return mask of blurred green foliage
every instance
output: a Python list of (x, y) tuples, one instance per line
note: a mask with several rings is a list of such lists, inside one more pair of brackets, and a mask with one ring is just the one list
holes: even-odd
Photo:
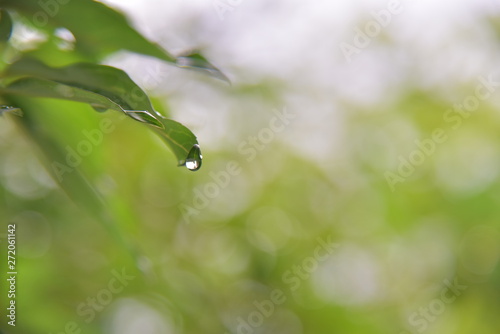
[[(386, 101), (366, 106), (340, 100), (345, 138), (340, 149), (324, 148), (294, 129), (308, 122), (309, 115), (293, 106), (279, 92), (285, 88), (271, 81), (252, 85), (214, 86), (231, 103), (236, 100), (250, 112), (257, 105), (265, 110), (247, 114), (234, 112), (224, 147), (204, 147), (205, 164), (197, 174), (176, 167), (173, 155), (149, 129), (116, 110), (99, 113), (87, 104), (60, 99), (8, 95), (2, 103), (22, 108), (22, 117), (5, 111), (0, 119), (0, 186), (1, 256), (5, 257), (7, 224), (17, 224), (17, 325), (7, 326), (4, 316), (0, 326), (3, 333), (295, 333), (471, 333), (497, 333), (499, 327), (500, 277), (498, 262), (500, 254), (499, 203), (500, 120), (492, 99), (483, 101), (468, 115), (457, 112), (447, 97), (408, 84)], [(98, 63), (112, 52), (125, 49), (174, 62), (174, 58), (148, 42), (117, 12), (95, 1), (73, 0), (59, 5), (60, 11), (52, 17), (35, 1), (1, 1), (17, 23), (42, 31), (47, 39), (25, 50), (3, 43), (2, 70), (23, 54), (56, 68), (84, 61)], [(474, 95), (479, 81), (454, 84), (455, 102)], [(306, 143), (309, 150), (331, 158), (323, 160), (308, 159), (288, 145), (289, 141)], [(70, 30), (75, 39), (73, 49), (62, 48), (56, 30), (62, 26)], [(168, 116), (170, 104), (155, 98), (155, 107)], [(5, 315), (7, 286), (0, 286), (0, 305)], [(0, 36), (8, 36), (5, 17), (1, 11)], [(447, 140), (430, 142), (436, 129), (441, 130)], [(386, 177), (388, 171), (403, 179), (390, 186)], [(193, 52), (193, 68), (206, 58)], [(4, 283), (7, 271), (2, 258), (0, 274)], [(45, 15), (47, 26), (37, 26)], [(330, 132), (320, 134), (331, 141)], [(60, 164), (68, 169), (53, 169)]]

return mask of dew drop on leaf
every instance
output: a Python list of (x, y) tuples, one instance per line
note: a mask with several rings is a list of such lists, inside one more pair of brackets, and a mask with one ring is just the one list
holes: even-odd
[(165, 128), (163, 124), (156, 117), (150, 113), (146, 111), (125, 110), (125, 113), (132, 118), (140, 122), (146, 123), (153, 126), (163, 129)]
[(19, 108), (11, 106), (5, 105), (0, 105), (0, 116), (4, 114), (5, 113), (9, 113), (14, 114), (18, 116), (23, 116), (22, 110)]
[(186, 168), (192, 171), (196, 171), (200, 169), (202, 164), (202, 156), (201, 152), (200, 147), (198, 144), (194, 144), (187, 156), (185, 164)]
[(100, 113), (105, 112), (109, 109), (107, 108), (101, 107), (96, 105), (92, 105), (91, 103), (91, 106), (95, 111)]

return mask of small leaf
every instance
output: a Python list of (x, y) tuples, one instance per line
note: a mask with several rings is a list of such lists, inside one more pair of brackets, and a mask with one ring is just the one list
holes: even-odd
[(230, 84), (230, 80), (217, 68), (210, 63), (203, 55), (198, 52), (191, 52), (193, 53), (188, 53), (184, 55), (177, 57), (176, 63), (178, 67), (190, 69), (199, 71), (210, 75), (211, 76), (224, 81)]

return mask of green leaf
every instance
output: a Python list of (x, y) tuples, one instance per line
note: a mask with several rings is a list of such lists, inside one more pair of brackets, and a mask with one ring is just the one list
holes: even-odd
[(92, 92), (53, 81), (31, 77), (27, 77), (16, 80), (5, 88), (0, 88), (0, 92), (3, 94), (9, 94), (22, 95), (34, 97), (39, 97), (54, 98), (74, 101), (88, 103), (94, 108), (111, 109), (119, 111), (123, 111), (120, 106), (103, 96)]
[(87, 0), (44, 1), (34, 0), (0, 0), (0, 7), (15, 9), (29, 20), (34, 27), (41, 29), (64, 27), (71, 31), (76, 39), (76, 49), (81, 52), (97, 60), (119, 50), (126, 50), (155, 57), (168, 62), (175, 62), (175, 58), (162, 48), (146, 39), (133, 28), (122, 14), (97, 1)]
[(127, 115), (140, 122), (146, 123), (150, 125), (155, 126), (161, 129), (164, 129), (164, 125), (156, 118), (148, 112), (146, 111), (138, 111), (129, 110), (125, 111)]
[(210, 75), (216, 78), (224, 81), (230, 84), (230, 80), (217, 68), (210, 63), (203, 55), (198, 52), (191, 52), (193, 53), (188, 53), (184, 55), (177, 57), (176, 63), (178, 67), (190, 69), (199, 71)]
[[(67, 156), (66, 143), (56, 139), (50, 131), (42, 124), (36, 114), (43, 114), (50, 112), (52, 101), (37, 101), (33, 99), (8, 96), (8, 102), (21, 107), (26, 111), (22, 117), (13, 118), (13, 120), (26, 135), (37, 146), (45, 158), (41, 160), (45, 165), (48, 172), (53, 175), (54, 180), (58, 181), (62, 189), (82, 211), (101, 223), (108, 231), (115, 241), (127, 251), (136, 262), (138, 261), (138, 252), (134, 244), (132, 244), (119, 227), (114, 210), (93, 185), (89, 176), (95, 177), (95, 173), (84, 172), (83, 168), (74, 168), (66, 164), (67, 162)], [(100, 170), (98, 172), (102, 173), (104, 171)]]
[(4, 43), (8, 41), (11, 35), (13, 25), (12, 20), (8, 12), (4, 9), (0, 9), (0, 43)]
[(3, 75), (12, 77), (19, 76), (32, 76), (54, 81), (93, 92), (105, 96), (120, 106), (124, 111), (131, 110), (148, 111), (149, 113), (156, 114), (146, 93), (123, 71), (114, 67), (89, 63), (78, 63), (63, 67), (56, 68), (48, 66), (36, 59), (25, 57), (17, 61), (7, 68)]
[(166, 130), (161, 130), (154, 128), (155, 132), (161, 137), (162, 137), (177, 157), (179, 166), (184, 166), (189, 153), (194, 146), (198, 144), (196, 137), (190, 130), (180, 123), (169, 119), (163, 118), (159, 118), (165, 129)]
[(4, 94), (27, 95), (34, 97), (45, 97), (63, 99), (87, 103), (97, 110), (111, 109), (121, 111), (137, 121), (145, 123), (161, 136), (177, 157), (179, 165), (184, 165), (188, 154), (194, 145), (198, 144), (196, 137), (189, 129), (177, 122), (163, 118), (160, 114), (155, 111), (146, 93), (133, 82), (126, 73), (121, 70), (108, 66), (85, 63), (79, 63), (64, 67), (56, 68), (50, 67), (34, 59), (28, 58), (23, 58), (9, 66), (4, 73), (4, 77), (18, 78), (0, 91)]
[(37, 0), (0, 0), (0, 7), (4, 7), (14, 9), (23, 14), (33, 27), (51, 32), (56, 28), (63, 27), (71, 31), (76, 40), (75, 46), (78, 51), (94, 60), (100, 60), (112, 53), (122, 50), (126, 50), (160, 59), (175, 64), (179, 67), (198, 70), (229, 83), (228, 78), (218, 69), (209, 63), (207, 59), (198, 52), (176, 58), (158, 45), (149, 41), (134, 29), (130, 25), (123, 14), (99, 2), (88, 0), (66, 0), (64, 4), (59, 4), (57, 0), (44, 2)]

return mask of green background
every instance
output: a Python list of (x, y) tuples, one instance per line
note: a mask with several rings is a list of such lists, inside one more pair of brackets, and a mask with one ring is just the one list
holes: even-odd
[[(167, 54), (144, 46), (154, 58), (120, 50), (145, 51), (129, 42), (133, 33), (100, 26), (119, 27), (122, 18), (102, 15), (95, 30), (83, 16), (59, 20), (54, 27), (38, 27), (30, 21), (38, 9), (11, 11), (15, 24), (11, 41), (2, 43), (4, 68), (21, 53), (27, 53), (55, 67), (81, 61), (108, 63), (126, 71), (149, 95), (156, 110), (184, 124), (196, 134), (204, 157), (202, 169), (194, 173), (177, 165), (177, 158), (151, 129), (112, 110), (99, 113), (84, 103), (9, 95), (3, 103), (22, 107), (23, 117), (5, 112), (0, 119), (0, 198), (1, 246), (0, 327), (3, 333), (294, 333), (498, 333), (500, 302), (500, 228), (500, 122), (498, 85), (482, 100), (475, 97), (484, 80), (498, 81), (498, 18), (488, 5), (469, 1), (445, 5), (404, 4), (403, 10), (348, 62), (341, 50), (341, 43), (355, 44), (356, 32), (375, 20), (371, 11), (385, 10), (387, 2), (365, 5), (352, 12), (343, 7), (282, 1), (268, 8), (263, 3), (235, 2), (221, 17), (213, 2), (202, 5), (168, 5), (150, 0), (141, 5), (122, 5), (137, 29), (167, 48), (178, 50), (198, 47), (233, 83), (173, 67)], [(6, 286), (7, 224), (17, 225), (17, 327), (6, 324), (7, 291)], [(54, 29), (66, 24), (78, 42), (58, 37)], [(53, 168), (55, 162), (68, 166), (59, 183)], [(35, 29), (43, 36), (39, 41), (23, 38)], [(457, 112), (456, 104), (466, 103), (471, 112)], [(78, 161), (75, 167), (68, 165), (68, 154)], [(285, 113), (291, 115), (284, 123), (276, 117)], [(144, 13), (151, 15), (150, 27)], [(35, 2), (16, 0), (31, 6)], [(429, 16), (429, 28), (422, 18)]]

